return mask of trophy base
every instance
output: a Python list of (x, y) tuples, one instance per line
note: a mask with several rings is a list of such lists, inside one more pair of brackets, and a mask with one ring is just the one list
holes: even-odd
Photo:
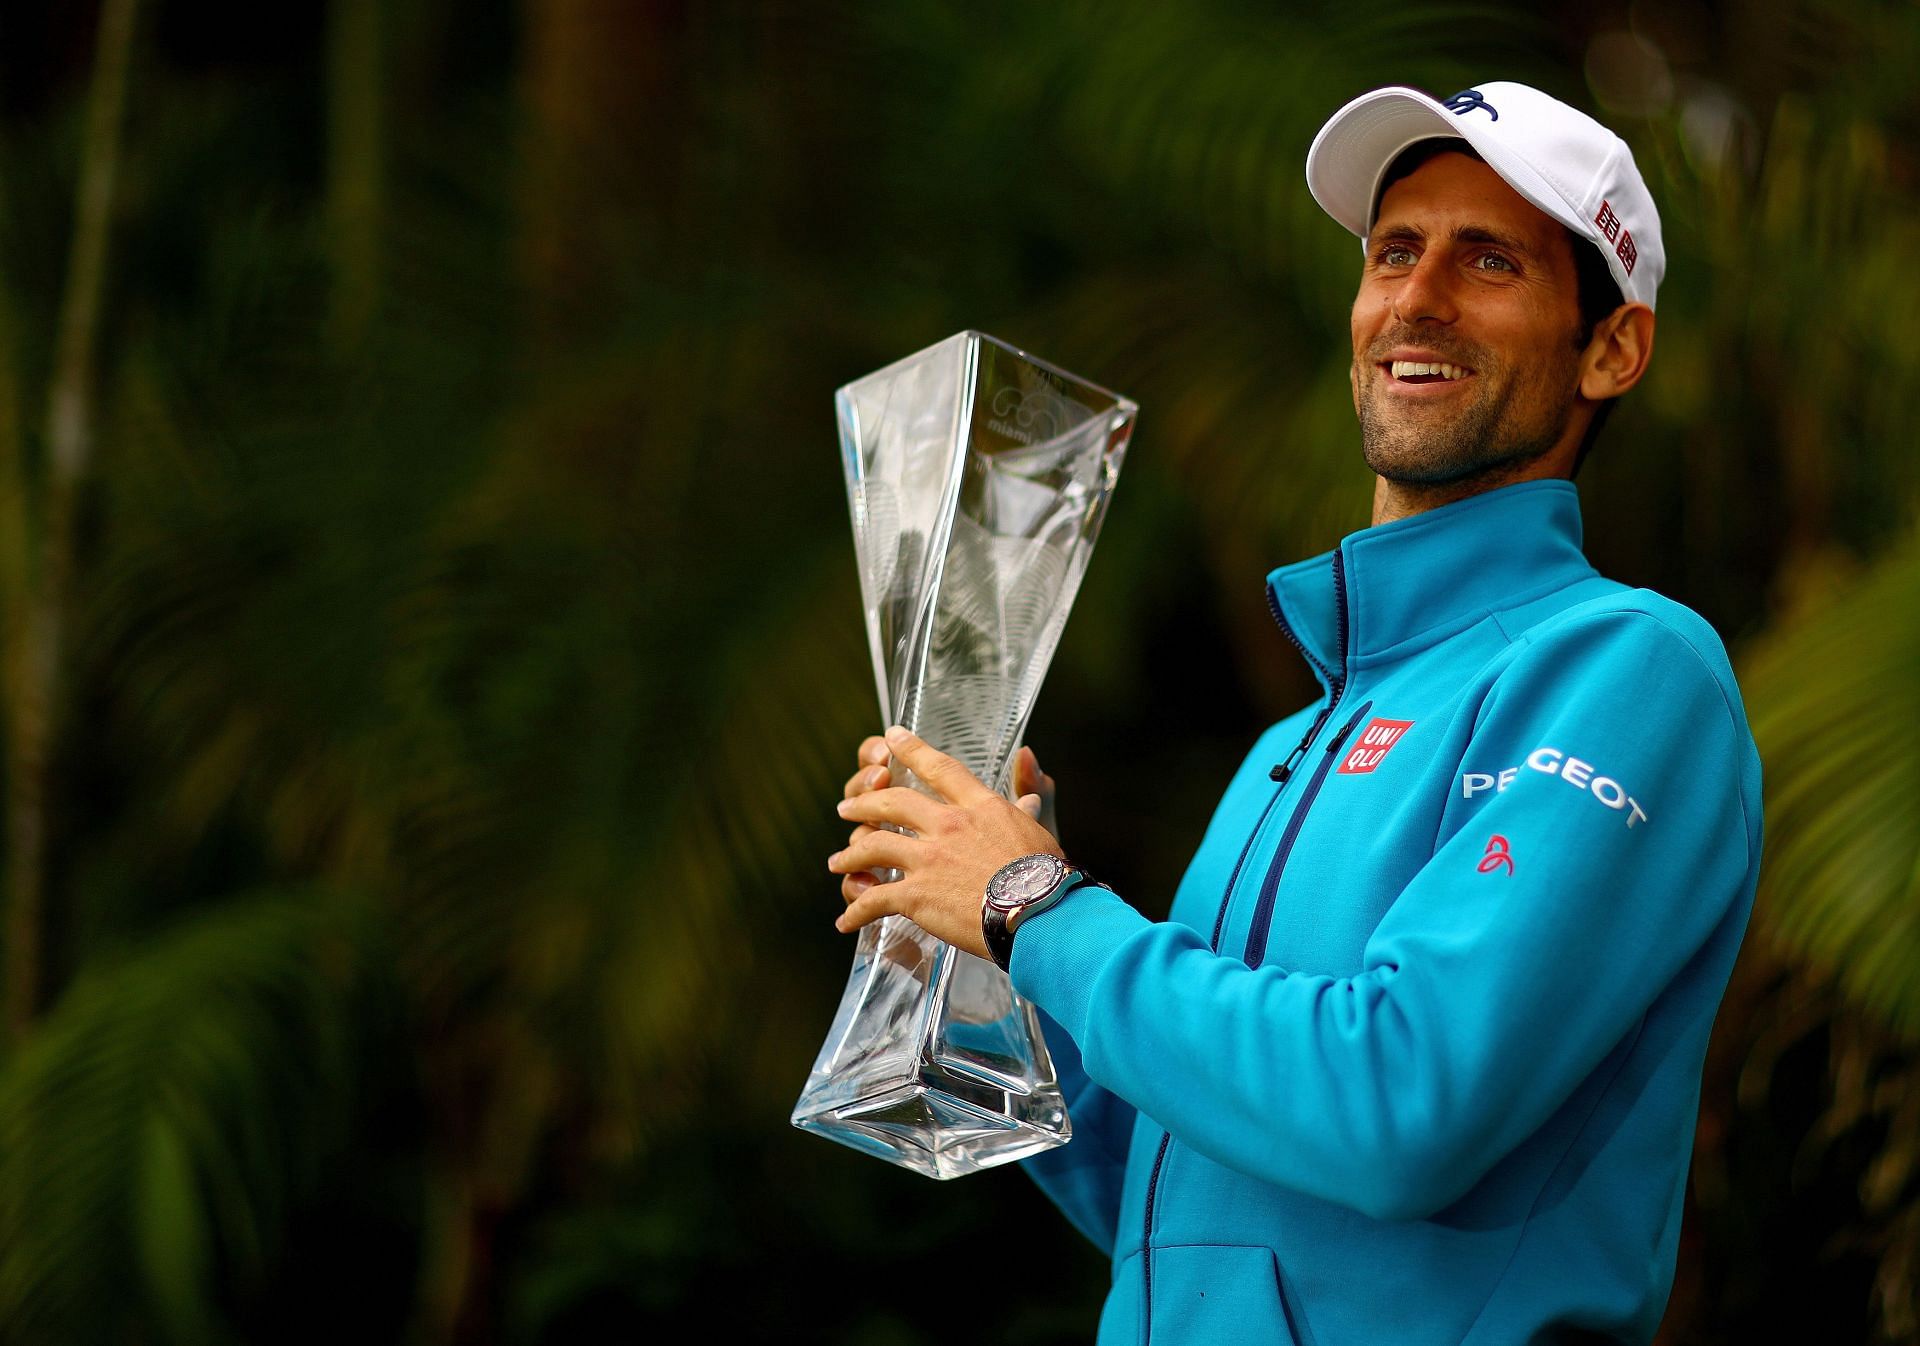
[[(1025, 1158), (1068, 1142), (1071, 1133), (1063, 1101), (1056, 1091), (1050, 1099), (1019, 1095), (971, 1081), (947, 1080), (940, 1086), (912, 1080), (872, 1095), (809, 1113), (805, 1097), (792, 1119), (797, 1127), (943, 1181)], [(952, 1092), (957, 1085), (966, 1096)]]
[(1068, 1141), (1072, 1130), (1036, 1013), (993, 963), (942, 943), (902, 916), (889, 916), (862, 929), (851, 974), (831, 1030), (791, 1116), (796, 1126), (937, 1179), (951, 1178), (1023, 1158)]

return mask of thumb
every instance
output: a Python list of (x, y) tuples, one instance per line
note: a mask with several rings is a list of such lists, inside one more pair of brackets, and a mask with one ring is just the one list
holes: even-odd
[(1038, 821), (1043, 806), (1041, 798), (1038, 794), (1028, 793), (1022, 795), (1017, 801), (1018, 807), (1030, 817)]
[(1023, 745), (1019, 750), (1016, 759), (1015, 788), (1023, 794), (1037, 789), (1043, 780), (1043, 775), (1035, 754), (1031, 747)]

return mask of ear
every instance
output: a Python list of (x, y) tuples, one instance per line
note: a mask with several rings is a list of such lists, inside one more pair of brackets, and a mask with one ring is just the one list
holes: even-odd
[(1654, 311), (1643, 303), (1624, 304), (1598, 323), (1581, 358), (1580, 395), (1593, 402), (1619, 397), (1636, 385), (1646, 370), (1653, 349), (1655, 322)]

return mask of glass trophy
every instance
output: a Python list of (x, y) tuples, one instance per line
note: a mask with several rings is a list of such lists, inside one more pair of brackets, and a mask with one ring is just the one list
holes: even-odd
[[(1136, 420), (1136, 405), (984, 334), (966, 331), (837, 390), (835, 407), (882, 725), (901, 723), (1005, 793), (1010, 789), (1014, 757), (1100, 528)], [(795, 1125), (938, 1179), (950, 1178), (1024, 1157), (1068, 1141), (1071, 1127), (1035, 1011), (994, 964), (937, 940), (897, 915), (862, 928), (846, 992), (791, 1118)], [(926, 788), (896, 764), (895, 781)]]

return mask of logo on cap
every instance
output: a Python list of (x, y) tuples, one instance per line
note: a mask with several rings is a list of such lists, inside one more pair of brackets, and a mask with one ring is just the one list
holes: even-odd
[(1611, 244), (1615, 244), (1615, 251), (1628, 275), (1632, 274), (1637, 258), (1637, 248), (1630, 230), (1623, 229), (1621, 222), (1609, 201), (1603, 199), (1599, 211), (1594, 218), (1594, 224)]
[(1595, 218), (1594, 223), (1605, 235), (1610, 243), (1615, 242), (1619, 235), (1621, 224), (1609, 201), (1603, 200), (1599, 211)]
[(1498, 111), (1486, 102), (1481, 92), (1475, 89), (1468, 89), (1455, 94), (1444, 101), (1443, 105), (1457, 115), (1464, 115), (1474, 109), (1487, 110), (1492, 120), (1497, 121), (1499, 117)]

